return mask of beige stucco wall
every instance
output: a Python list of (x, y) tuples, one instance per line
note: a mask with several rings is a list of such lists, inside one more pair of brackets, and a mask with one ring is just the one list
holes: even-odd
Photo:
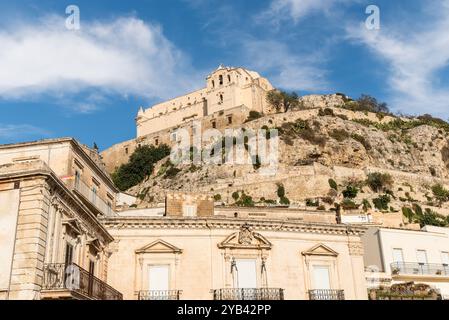
[[(309, 269), (312, 264), (329, 264), (331, 268), (331, 281), (333, 289), (344, 289), (346, 299), (367, 299), (364, 277), (363, 253), (360, 247), (359, 237), (321, 232), (301, 232), (290, 230), (276, 231), (274, 226), (265, 228), (255, 226), (254, 230), (267, 239), (272, 245), (271, 250), (237, 249), (231, 252), (226, 249), (221, 249), (217, 246), (234, 232), (238, 232), (240, 227), (246, 221), (233, 219), (212, 220), (204, 221), (190, 220), (186, 218), (174, 221), (166, 218), (139, 218), (134, 221), (132, 217), (106, 220), (107, 229), (117, 241), (110, 260), (108, 273), (110, 283), (124, 294), (124, 299), (136, 299), (139, 290), (148, 290), (147, 270), (150, 264), (167, 264), (171, 266), (170, 289), (183, 291), (181, 299), (212, 299), (211, 289), (232, 288), (229, 259), (234, 258), (256, 258), (258, 269), (261, 265), (262, 257), (266, 257), (268, 287), (285, 289), (285, 299), (308, 299), (307, 291), (312, 288)], [(136, 251), (158, 240), (163, 241), (182, 250), (182, 253), (148, 253), (144, 255), (136, 254)], [(338, 257), (318, 256), (305, 257), (302, 253), (319, 244), (324, 244), (338, 253)], [(262, 286), (262, 278), (258, 274), (258, 286)]]
[(18, 190), (0, 190), (0, 262), (0, 299), (6, 298), (7, 291), (9, 286), (11, 272), (12, 260), (14, 251), (16, 227), (17, 223), (19, 203), (20, 191)]

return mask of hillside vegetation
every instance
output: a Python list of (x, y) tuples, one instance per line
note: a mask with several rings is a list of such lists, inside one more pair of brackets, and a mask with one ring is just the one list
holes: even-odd
[(403, 215), (406, 222), (424, 224), (447, 225), (447, 220), (449, 194), (447, 190), (449, 174), (449, 123), (429, 115), (410, 117), (392, 114), (386, 105), (369, 96), (363, 96), (355, 101), (341, 94), (322, 96), (303, 96), (292, 103), (291, 94), (283, 93), (273, 101), (278, 114), (265, 115), (252, 113), (243, 127), (247, 129), (278, 129), (280, 138), (279, 155), (279, 168), (274, 176), (266, 176), (259, 174), (264, 167), (259, 164), (249, 165), (173, 165), (168, 159), (168, 149), (148, 147), (147, 151), (138, 150), (129, 163), (121, 167), (114, 175), (114, 180), (122, 191), (126, 189), (139, 197), (139, 207), (153, 206), (162, 201), (166, 191), (176, 191), (210, 193), (216, 201), (225, 205), (248, 206), (278, 206), (307, 207), (317, 210), (375, 210), (386, 213)]

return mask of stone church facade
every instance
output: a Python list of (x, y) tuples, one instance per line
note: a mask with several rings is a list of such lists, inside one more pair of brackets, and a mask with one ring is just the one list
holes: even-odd
[(176, 142), (175, 131), (180, 128), (187, 129), (191, 135), (196, 134), (193, 122), (201, 124), (201, 131), (214, 128), (220, 130), (227, 128), (238, 128), (246, 121), (250, 112), (254, 111), (265, 114), (273, 112), (266, 100), (266, 94), (274, 88), (268, 80), (257, 73), (243, 68), (225, 67), (221, 66), (206, 77), (206, 87), (193, 92), (158, 104), (146, 109), (140, 108), (136, 118), (137, 135), (134, 139), (117, 144), (102, 152), (103, 157), (107, 170), (111, 172), (120, 165), (127, 162), (130, 156), (139, 145), (159, 145), (163, 143), (170, 146)]

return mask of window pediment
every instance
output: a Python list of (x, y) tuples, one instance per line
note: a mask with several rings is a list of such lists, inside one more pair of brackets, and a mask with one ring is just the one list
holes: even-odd
[(155, 253), (174, 253), (172, 254), (182, 253), (182, 249), (179, 248), (163, 240), (159, 239), (135, 251), (136, 254)]
[(272, 245), (265, 237), (258, 233), (253, 231), (249, 224), (245, 224), (239, 229), (241, 231), (233, 233), (227, 237), (224, 241), (218, 244), (218, 248), (243, 249), (271, 249)]
[(306, 251), (303, 251), (302, 254), (308, 256), (331, 256), (336, 257), (338, 256), (338, 252), (335, 251), (329, 247), (323, 244), (318, 244)]
[(101, 244), (101, 242), (96, 238), (92, 238), (87, 241), (88, 246), (95, 252), (97, 253), (102, 251), (103, 247)]
[(77, 236), (82, 234), (82, 229), (81, 225), (77, 220), (77, 219), (72, 218), (74, 219), (64, 219), (62, 222), (62, 223), (66, 228), (66, 229), (70, 231)]

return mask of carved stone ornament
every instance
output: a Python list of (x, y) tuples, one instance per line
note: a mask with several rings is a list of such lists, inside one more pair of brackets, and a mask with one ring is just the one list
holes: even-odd
[(241, 227), (238, 238), (238, 243), (240, 244), (244, 244), (249, 245), (252, 243), (254, 238), (253, 235), (251, 228), (249, 224), (246, 223)]
[(245, 224), (241, 226), (239, 231), (235, 232), (228, 236), (225, 240), (218, 244), (218, 247), (222, 249), (228, 248), (229, 249), (264, 249), (268, 250), (271, 249), (272, 245), (265, 237), (258, 233), (253, 231), (249, 224), (245, 223)]

